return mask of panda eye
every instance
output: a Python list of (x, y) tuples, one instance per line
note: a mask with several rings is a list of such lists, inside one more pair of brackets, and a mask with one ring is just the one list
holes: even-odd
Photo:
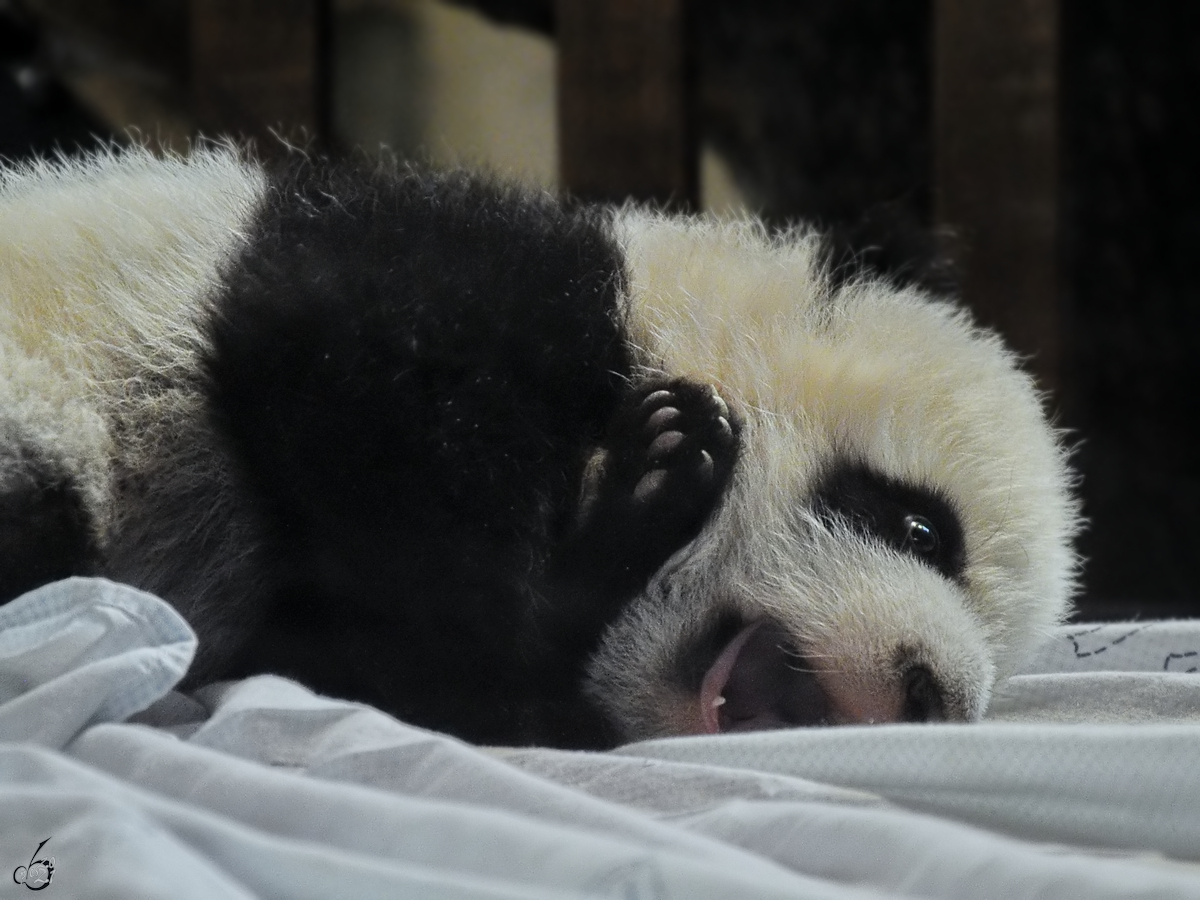
[(920, 556), (933, 556), (939, 548), (940, 543), (937, 530), (929, 520), (919, 515), (907, 515), (904, 519), (904, 536), (903, 540), (905, 548)]

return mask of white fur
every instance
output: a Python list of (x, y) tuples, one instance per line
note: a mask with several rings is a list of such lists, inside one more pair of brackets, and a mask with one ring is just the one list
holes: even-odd
[(123, 350), (135, 355), (131, 361), (140, 372), (175, 366), (195, 348), (195, 334), (181, 325), (181, 309), (189, 309), (213, 279), (216, 268), (238, 237), (238, 225), (247, 218), (265, 186), (261, 172), (241, 160), (232, 148), (217, 146), (163, 159), (141, 149), (96, 154), (68, 164), (39, 161), (0, 170), (0, 321), (4, 335), (30, 354), (43, 356), (67, 378), (103, 381), (127, 374), (113, 369), (122, 363)]
[[(192, 533), (129, 519), (130, 505), (113, 502), (112, 485), (122, 472), (160, 471), (159, 485), (227, 480), (227, 462), (209, 443), (194, 376), (200, 339), (195, 317), (221, 266), (242, 237), (241, 231), (267, 186), (263, 173), (228, 145), (205, 145), (184, 156), (158, 157), (141, 148), (102, 152), (79, 159), (37, 161), (0, 169), (0, 441), (38, 436), (63, 471), (75, 473), (95, 521), (96, 536), (103, 547), (109, 532), (137, 532), (140, 539), (107, 546), (106, 575), (165, 593), (171, 558), (186, 556)], [(220, 646), (228, 633), (245, 626), (229, 611), (209, 608), (210, 587), (237, 570), (237, 559), (252, 551), (256, 537), (241, 511), (226, 508), (204, 511), (222, 522), (215, 558), (190, 561), (186, 585), (172, 584), (172, 600), (199, 629), (206, 644)], [(138, 512), (155, 509), (152, 496), (137, 503)]]

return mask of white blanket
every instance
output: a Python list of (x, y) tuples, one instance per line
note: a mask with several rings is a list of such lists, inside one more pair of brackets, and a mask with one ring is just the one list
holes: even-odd
[(985, 724), (812, 729), (642, 743), (606, 755), (539, 750), (483, 750), (408, 726), (365, 706), (318, 697), (294, 683), (268, 676), (208, 688), (190, 699), (172, 691), (195, 650), (193, 633), (165, 603), (103, 580), (73, 580), (51, 585), (0, 608), (0, 896), (24, 896), (25, 888), (44, 888), (46, 898), (371, 898), (849, 898), (1200, 897), (1200, 622), (1164, 622), (1064, 628), (1026, 674), (1009, 681)]

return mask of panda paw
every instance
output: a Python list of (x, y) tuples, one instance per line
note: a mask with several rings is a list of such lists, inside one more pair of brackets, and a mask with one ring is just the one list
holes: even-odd
[(572, 525), (554, 552), (549, 575), (561, 597), (577, 596), (579, 601), (566, 605), (563, 628), (585, 634), (597, 633), (612, 611), (612, 604), (622, 602), (638, 590), (679, 550), (698, 535), (718, 505), (729, 482), (740, 444), (740, 424), (713, 387), (685, 379), (653, 381), (630, 394), (610, 422), (605, 440), (588, 463)]
[(707, 515), (725, 487), (737, 451), (738, 429), (726, 403), (711, 386), (679, 379), (649, 386), (635, 396), (627, 408), (625, 433), (614, 436), (624, 447), (616, 450), (635, 512), (685, 520)]
[(716, 507), (726, 487), (738, 452), (740, 427), (725, 402), (711, 386), (684, 379), (649, 382), (628, 397), (610, 423), (605, 442), (585, 482), (584, 499), (579, 514), (577, 536), (591, 546), (601, 548), (633, 569), (650, 573), (698, 533)]

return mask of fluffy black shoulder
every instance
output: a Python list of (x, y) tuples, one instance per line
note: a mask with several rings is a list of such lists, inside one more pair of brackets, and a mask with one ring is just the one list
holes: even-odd
[(236, 464), (240, 485), (259, 503), (274, 566), (287, 573), (272, 614), (240, 661), (245, 670), (280, 670), (321, 688), (369, 700), (420, 723), (487, 740), (576, 726), (579, 672), (539, 644), (537, 614), (552, 544), (571, 523), (585, 461), (620, 402), (630, 365), (622, 334), (620, 257), (599, 215), (460, 175), (371, 172), (303, 166), (274, 176), (241, 251), (227, 268), (211, 311), (205, 369), (211, 417)]

